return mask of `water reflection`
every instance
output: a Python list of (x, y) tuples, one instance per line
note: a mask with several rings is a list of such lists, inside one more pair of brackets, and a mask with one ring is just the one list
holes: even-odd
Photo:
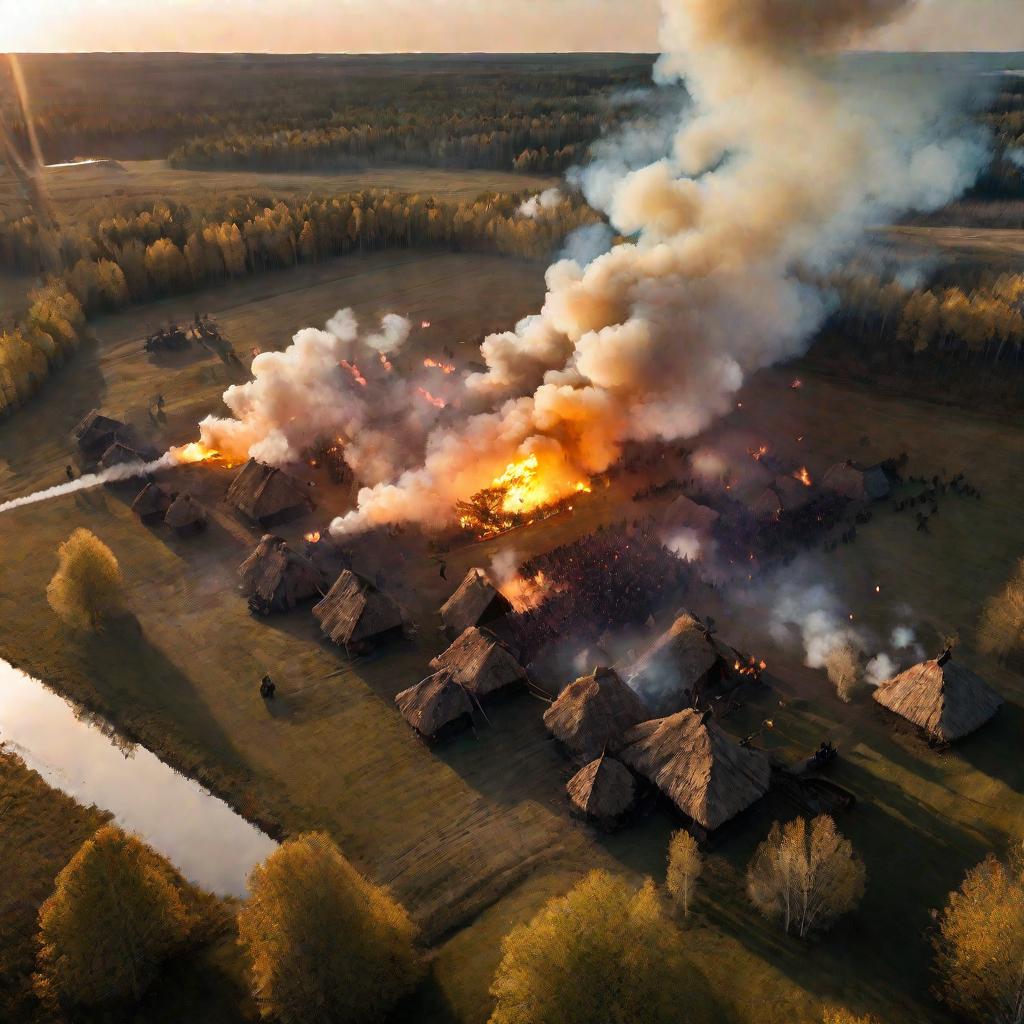
[(36, 680), (0, 659), (0, 742), (17, 753), (50, 784), (85, 804), (94, 804), (111, 812), (119, 825), (138, 834), (175, 864), (187, 878), (220, 895), (245, 895), (247, 872), (276, 848), (275, 842), (194, 781), (174, 771), (143, 747), (125, 742), (107, 723), (92, 716), (79, 715), (72, 705)]

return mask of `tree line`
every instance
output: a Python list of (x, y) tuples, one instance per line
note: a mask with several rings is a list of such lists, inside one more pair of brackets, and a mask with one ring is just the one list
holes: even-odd
[(76, 347), (88, 315), (197, 289), (251, 274), (381, 249), (434, 247), (452, 250), (490, 251), (526, 259), (548, 258), (571, 231), (601, 219), (578, 195), (566, 194), (559, 203), (530, 218), (517, 212), (524, 196), (517, 193), (486, 193), (471, 201), (444, 201), (428, 196), (368, 191), (337, 195), (291, 199), (248, 197), (179, 204), (163, 202), (96, 209), (60, 230), (56, 239), (49, 238), (33, 215), (0, 219), (0, 266), (40, 274), (47, 265), (48, 253), (56, 249), (65, 269), (32, 294), (29, 310), (19, 323), (0, 332), (0, 413), (16, 408), (37, 391), (45, 376)]

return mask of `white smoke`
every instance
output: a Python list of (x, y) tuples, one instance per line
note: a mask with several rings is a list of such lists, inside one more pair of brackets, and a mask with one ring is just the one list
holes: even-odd
[(870, 223), (883, 223), (906, 209), (930, 209), (949, 201), (971, 183), (985, 160), (985, 147), (948, 113), (942, 90), (901, 77), (898, 89), (869, 79), (837, 80), (833, 58), (849, 43), (906, 10), (910, 0), (836, 0), (810, 9), (806, 0), (665, 0), (661, 81), (684, 79), (693, 104), (675, 115), (672, 134), (655, 129), (639, 168), (619, 159), (622, 147), (579, 177), (588, 197), (608, 215), (614, 229), (632, 239), (584, 265), (569, 258), (548, 269), (545, 305), (513, 330), (487, 338), (480, 349), (487, 369), (466, 379), (467, 394), (480, 413), (434, 430), (425, 442), (423, 463), (360, 493), (358, 509), (331, 524), (335, 534), (402, 520), (438, 523), (450, 520), (454, 501), (486, 485), (509, 461), (535, 453), (549, 492), (610, 466), (626, 441), (691, 437), (728, 408), (749, 373), (801, 352), (827, 312), (826, 299), (795, 276), (796, 268), (833, 269)]
[(873, 686), (877, 686), (894, 676), (898, 671), (896, 662), (888, 655), (883, 652), (878, 654), (867, 662), (864, 671), (864, 677), (866, 682)]
[(700, 559), (702, 548), (701, 537), (695, 529), (684, 527), (672, 533), (664, 542), (667, 549), (682, 561), (693, 562)]
[(1024, 171), (1024, 148), (1013, 148), (1006, 151), (1005, 156), (1014, 166)]
[(492, 560), (490, 568), (491, 574), (500, 587), (517, 577), (520, 561), (519, 556), (514, 548), (507, 548), (496, 553)]
[(614, 233), (610, 227), (603, 222), (588, 224), (576, 229), (567, 236), (558, 257), (559, 260), (570, 260), (582, 266), (588, 265), (611, 248), (614, 240)]
[(556, 187), (551, 187), (534, 196), (530, 197), (519, 206), (518, 211), (520, 215), (530, 219), (534, 219), (557, 208), (562, 200), (562, 192)]

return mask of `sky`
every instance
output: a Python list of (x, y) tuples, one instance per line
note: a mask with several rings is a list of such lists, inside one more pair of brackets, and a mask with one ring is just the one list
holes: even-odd
[[(117, 50), (124, 51), (289, 52), (625, 51), (656, 52), (659, 0), (0, 0), (0, 52)], [(880, 37), (864, 41), (864, 48), (955, 50), (1024, 50), (1024, 0), (919, 0), (918, 9)]]

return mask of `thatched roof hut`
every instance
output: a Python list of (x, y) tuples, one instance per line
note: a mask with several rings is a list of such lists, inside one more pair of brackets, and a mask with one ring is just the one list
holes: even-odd
[(849, 460), (828, 468), (822, 479), (822, 486), (853, 500), (877, 500), (887, 497), (891, 488), (889, 480), (881, 466), (863, 467)]
[(187, 493), (178, 495), (168, 508), (163, 521), (180, 536), (188, 536), (202, 531), (207, 526), (207, 513), (204, 507)]
[(98, 459), (127, 429), (124, 423), (101, 414), (98, 410), (93, 410), (72, 430), (72, 438), (82, 453), (90, 459)]
[(685, 613), (676, 618), (671, 627), (656, 640), (632, 666), (625, 676), (626, 682), (640, 697), (654, 715), (668, 715), (691, 705), (694, 693), (717, 678), (721, 671), (724, 661), (707, 628), (691, 614)]
[(345, 568), (325, 596), (313, 607), (312, 612), (324, 631), (333, 641), (350, 649), (359, 649), (403, 626), (404, 622), (402, 611), (395, 602), (376, 588), (370, 581)]
[(475, 627), (469, 627), (443, 652), (430, 662), (432, 669), (449, 671), (453, 678), (479, 699), (510, 686), (524, 684), (527, 679), (527, 673), (508, 647), (491, 632)]
[(144, 460), (140, 453), (127, 445), (116, 441), (105, 450), (99, 460), (99, 466), (105, 470), (117, 466), (132, 463), (137, 463), (141, 464)]
[(721, 516), (716, 510), (708, 506), (696, 502), (685, 495), (678, 495), (667, 507), (662, 517), (662, 524), (667, 528), (689, 528), (701, 533), (709, 533)]
[(483, 625), (494, 620), (511, 611), (511, 605), (487, 572), (481, 568), (471, 568), (457, 589), (440, 608), (440, 615), (449, 637), (456, 637), (469, 627)]
[(626, 732), (617, 756), (628, 766), (646, 778), (674, 802), (681, 812), (708, 831), (714, 830), (757, 801), (768, 790), (771, 773), (770, 762), (762, 752), (742, 747), (706, 716), (692, 710), (685, 710), (671, 716), (641, 723)]
[(626, 730), (649, 717), (649, 711), (637, 695), (612, 669), (602, 667), (568, 685), (544, 713), (544, 722), (550, 732), (574, 754), (588, 761), (598, 757), (607, 750), (616, 751)]
[(425, 738), (436, 738), (443, 733), (452, 731), (455, 727), (471, 721), (473, 709), (472, 700), (465, 687), (456, 681), (448, 671), (440, 671), (429, 676), (416, 685), (401, 692), (395, 697), (395, 702), (407, 723)]
[(873, 695), (877, 702), (921, 728), (931, 741), (943, 743), (958, 739), (976, 730), (994, 715), (1003, 702), (1002, 698), (971, 670), (958, 663), (946, 652), (943, 656), (913, 666), (877, 687)]
[(225, 499), (252, 521), (265, 525), (283, 521), (312, 507), (312, 501), (307, 487), (279, 469), (250, 458), (231, 484)]
[(319, 571), (308, 558), (292, 550), (283, 538), (266, 533), (254, 550), (239, 567), (243, 588), (251, 609), (260, 614), (291, 610), (303, 601), (322, 593), (323, 580)]
[(635, 805), (637, 796), (636, 781), (630, 771), (619, 761), (607, 755), (603, 754), (579, 770), (567, 784), (566, 788), (573, 810), (607, 828), (615, 828)]
[(153, 482), (148, 482), (137, 495), (131, 506), (132, 510), (143, 523), (152, 524), (163, 520), (176, 495), (169, 493), (157, 484)]

